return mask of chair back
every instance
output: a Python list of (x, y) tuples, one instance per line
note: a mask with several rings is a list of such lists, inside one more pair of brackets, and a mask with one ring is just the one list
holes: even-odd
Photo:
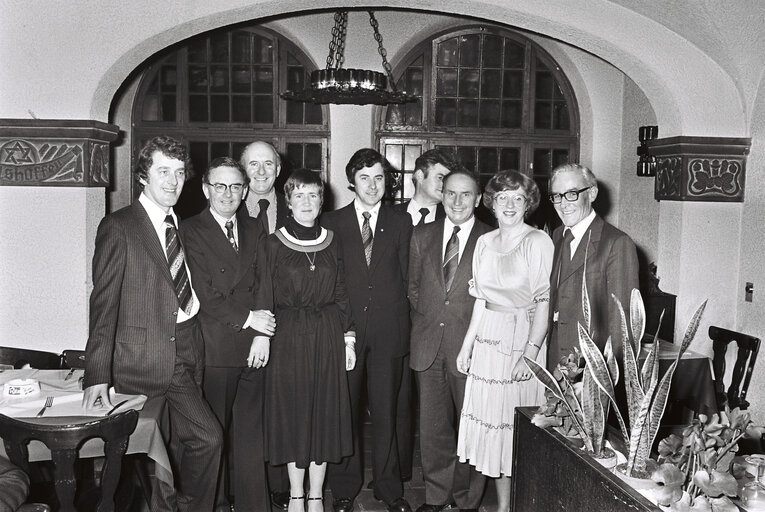
[[(715, 387), (719, 411), (724, 411), (726, 403), (731, 410), (737, 407), (741, 409), (747, 409), (749, 405), (746, 397), (760, 345), (760, 339), (753, 336), (710, 325), (708, 333), (713, 342), (713, 365), (715, 377)], [(728, 346), (732, 341), (736, 342), (738, 349), (730, 385), (726, 392), (723, 380), (725, 372), (726, 363), (725, 358)]]
[(77, 369), (85, 369), (85, 350), (80, 350), (68, 349), (63, 351), (62, 356), (61, 354), (62, 365), (64, 368)]
[(39, 440), (50, 449), (54, 466), (54, 484), (61, 512), (76, 512), (74, 504), (76, 489), (75, 466), (80, 446), (88, 439), (98, 437), (104, 440), (105, 461), (101, 475), (101, 495), (96, 510), (100, 512), (113, 512), (115, 508), (114, 495), (120, 478), (122, 458), (126, 451), (129, 437), (136, 428), (139, 413), (133, 409), (125, 412), (93, 421), (79, 424), (55, 425), (24, 422), (0, 414), (0, 436), (3, 440), (9, 459), (26, 471), (30, 470), (29, 463), (28, 442), (33, 439)]
[(20, 368), (27, 364), (36, 369), (60, 369), (62, 363), (61, 356), (55, 353), (35, 350), (10, 347), (0, 347), (0, 363), (9, 365), (13, 365), (14, 368)]

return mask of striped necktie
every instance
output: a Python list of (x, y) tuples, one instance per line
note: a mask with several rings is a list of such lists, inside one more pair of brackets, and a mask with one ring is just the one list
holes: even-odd
[(234, 251), (238, 253), (238, 247), (235, 235), (233, 229), (234, 226), (233, 221), (229, 220), (225, 223), (226, 233), (227, 237), (234, 250)]
[(461, 228), (458, 226), (454, 226), (453, 234), (448, 241), (447, 244), (444, 257), (443, 272), (446, 290), (449, 291), (453, 282), (459, 262), (459, 240), (457, 235)]
[(362, 215), (364, 219), (361, 232), (364, 250), (367, 266), (369, 266), (371, 262), (372, 251), (373, 241), (373, 236), (369, 220), (371, 215), (368, 211), (364, 211)]
[(165, 219), (166, 230), (165, 237), (166, 253), (169, 267), (181, 309), (187, 314), (191, 313), (193, 306), (193, 299), (189, 280), (184, 259), (184, 253), (182, 249), (175, 224), (172, 215), (167, 215)]

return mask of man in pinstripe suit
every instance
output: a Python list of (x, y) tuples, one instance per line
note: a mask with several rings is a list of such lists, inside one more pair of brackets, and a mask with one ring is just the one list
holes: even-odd
[(93, 291), (90, 298), (90, 331), (86, 349), (86, 362), (83, 405), (89, 409), (99, 402), (110, 407), (109, 386), (113, 386), (117, 392), (163, 397), (166, 402), (170, 421), (170, 450), (175, 472), (178, 511), (213, 511), (221, 448), (221, 428), (202, 394), (200, 386), (204, 362), (204, 348), (196, 316), (199, 310), (199, 301), (193, 291), (182, 249), (178, 247), (177, 220), (173, 210), (190, 170), (186, 147), (171, 137), (161, 136), (150, 140), (140, 151), (135, 174), (142, 191), (138, 201), (104, 218), (99, 225), (93, 261)]

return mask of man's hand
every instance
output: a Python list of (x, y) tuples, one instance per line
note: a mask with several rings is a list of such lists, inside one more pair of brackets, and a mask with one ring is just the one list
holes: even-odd
[(255, 336), (251, 345), (247, 361), (249, 367), (256, 368), (260, 368), (265, 367), (269, 360), (270, 346), (270, 341), (268, 337), (262, 336)]
[(356, 356), (355, 349), (347, 345), (345, 349), (346, 357), (346, 371), (350, 371), (354, 369), (356, 362)]
[(468, 374), (471, 362), (472, 349), (472, 345), (467, 345), (463, 344), (463, 346), (458, 354), (456, 362), (456, 366), (458, 371), (466, 375)]
[(250, 311), (249, 322), (249, 326), (255, 330), (267, 334), (269, 337), (274, 335), (276, 327), (276, 322), (273, 314), (267, 310)]
[(85, 410), (102, 407), (106, 407), (110, 409), (113, 407), (109, 395), (109, 386), (107, 382), (102, 384), (98, 384), (87, 387), (84, 391), (82, 405)]

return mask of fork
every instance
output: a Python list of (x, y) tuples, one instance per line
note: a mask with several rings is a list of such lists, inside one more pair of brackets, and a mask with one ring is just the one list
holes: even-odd
[(41, 417), (45, 413), (46, 409), (51, 407), (53, 402), (53, 396), (48, 396), (46, 399), (45, 405), (43, 407), (37, 414), (36, 417)]

